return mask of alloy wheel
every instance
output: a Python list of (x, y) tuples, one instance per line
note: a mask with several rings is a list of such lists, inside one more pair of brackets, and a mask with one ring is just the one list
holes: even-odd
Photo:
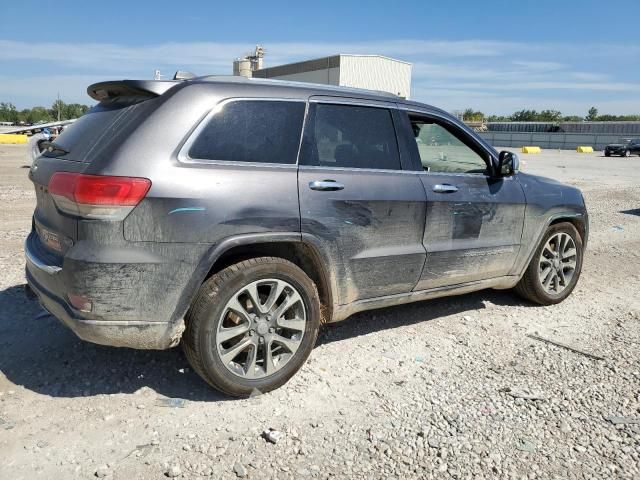
[(226, 304), (217, 328), (216, 343), (216, 350), (224, 366), (232, 373), (245, 379), (258, 379), (270, 376), (279, 371), (293, 357), (300, 346), (306, 328), (307, 318), (304, 303), (300, 294), (291, 284), (280, 279), (271, 278), (253, 282), (237, 291)]
[(554, 295), (560, 294), (571, 283), (577, 264), (577, 251), (575, 243), (573, 239), (569, 234), (560, 232), (550, 237), (542, 251), (539, 260), (539, 280), (544, 290), (548, 293)]

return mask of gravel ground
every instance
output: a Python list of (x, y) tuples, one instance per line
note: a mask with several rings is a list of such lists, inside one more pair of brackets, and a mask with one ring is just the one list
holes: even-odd
[[(180, 349), (155, 352), (108, 348), (82, 342), (23, 295), (22, 242), (28, 231), (35, 197), (26, 178), (24, 147), (0, 145), (0, 246), (0, 448), (0, 478), (22, 479), (45, 478), (286, 478), (640, 478), (640, 257), (640, 159), (606, 159), (593, 155), (551, 152), (525, 158), (526, 170), (560, 178), (583, 188), (591, 217), (591, 234), (582, 277), (574, 294), (560, 306), (540, 307), (525, 303), (507, 292), (490, 291), (359, 314), (342, 323), (325, 328), (308, 363), (283, 389), (245, 400), (230, 400), (211, 390), (191, 371)], [(570, 345), (601, 360), (531, 338), (532, 334)]]

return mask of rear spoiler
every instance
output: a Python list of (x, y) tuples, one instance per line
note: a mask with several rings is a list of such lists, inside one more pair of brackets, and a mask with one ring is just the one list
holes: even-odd
[(90, 97), (98, 101), (111, 100), (117, 98), (130, 98), (143, 100), (161, 95), (177, 84), (182, 82), (175, 80), (119, 80), (115, 81), (108, 81), (96, 83), (91, 85), (87, 88), (87, 92)]

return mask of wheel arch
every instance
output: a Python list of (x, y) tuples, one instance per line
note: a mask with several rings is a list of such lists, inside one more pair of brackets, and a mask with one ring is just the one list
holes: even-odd
[(560, 216), (560, 217), (552, 219), (548, 225), (547, 224), (547, 229), (552, 226), (561, 223), (569, 223), (573, 225), (579, 233), (584, 246), (586, 246), (587, 239), (588, 235), (588, 229), (586, 219), (582, 216), (570, 216), (564, 217)]
[(536, 249), (547, 231), (551, 226), (560, 223), (570, 223), (576, 228), (581, 237), (583, 245), (583, 249), (586, 248), (589, 232), (588, 217), (586, 213), (571, 211), (568, 212), (559, 212), (549, 217), (542, 227), (537, 236), (536, 241), (531, 244), (524, 264), (520, 264), (519, 270), (515, 273), (518, 277), (522, 277), (532, 259)]
[(330, 323), (333, 314), (335, 293), (328, 266), (328, 260), (312, 242), (303, 240), (300, 233), (284, 233), (252, 234), (228, 238), (211, 248), (202, 258), (191, 279), (184, 290), (178, 306), (174, 312), (173, 319), (176, 320), (184, 317), (192, 303), (202, 283), (212, 275), (233, 264), (251, 258), (267, 256), (283, 258), (290, 261), (299, 267), (313, 280), (317, 287), (321, 303), (321, 323)]

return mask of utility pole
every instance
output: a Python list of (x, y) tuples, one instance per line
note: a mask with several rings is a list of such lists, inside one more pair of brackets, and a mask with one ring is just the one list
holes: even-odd
[(57, 121), (60, 122), (61, 113), (60, 108), (60, 96), (58, 91), (57, 96)]

